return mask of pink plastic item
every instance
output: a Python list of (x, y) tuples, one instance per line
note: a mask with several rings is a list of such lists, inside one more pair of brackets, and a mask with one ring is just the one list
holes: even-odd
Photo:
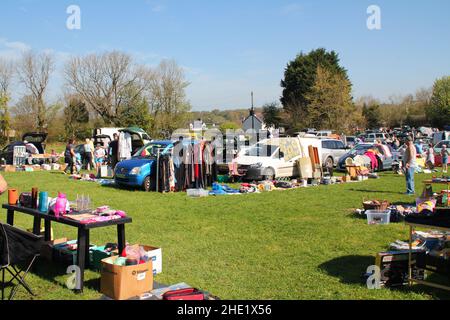
[(54, 208), (55, 217), (58, 217), (65, 214), (66, 213), (67, 199), (66, 195), (61, 193), (58, 193), (58, 197), (55, 204), (55, 210)]

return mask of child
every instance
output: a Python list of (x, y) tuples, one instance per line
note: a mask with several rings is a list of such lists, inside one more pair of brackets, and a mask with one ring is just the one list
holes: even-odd
[(442, 161), (443, 173), (447, 173), (448, 167), (448, 161), (449, 151), (447, 150), (447, 146), (444, 144), (441, 151)]
[(94, 156), (97, 169), (97, 172), (103, 163), (104, 163), (106, 155), (105, 149), (99, 144), (97, 144), (97, 146), (94, 152)]

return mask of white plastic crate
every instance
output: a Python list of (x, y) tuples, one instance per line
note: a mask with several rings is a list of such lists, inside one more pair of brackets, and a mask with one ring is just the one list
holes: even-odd
[(378, 224), (382, 225), (389, 224), (390, 222), (390, 217), (391, 211), (389, 210), (382, 211), (376, 210), (370, 210), (366, 211), (367, 221), (369, 225), (378, 225)]

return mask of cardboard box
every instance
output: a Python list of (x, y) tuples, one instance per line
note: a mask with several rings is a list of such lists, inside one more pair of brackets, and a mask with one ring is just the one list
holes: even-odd
[(162, 273), (162, 249), (160, 248), (149, 246), (143, 246), (144, 249), (152, 259), (152, 265), (153, 275), (156, 275)]
[(147, 293), (153, 290), (153, 281), (152, 262), (150, 261), (146, 263), (133, 266), (120, 266), (112, 264), (119, 257), (115, 256), (102, 260), (101, 281), (101, 293), (115, 300), (124, 300), (139, 296), (145, 293)]
[(1, 171), (8, 172), (16, 172), (16, 166), (10, 165), (4, 165), (2, 166), (1, 167)]

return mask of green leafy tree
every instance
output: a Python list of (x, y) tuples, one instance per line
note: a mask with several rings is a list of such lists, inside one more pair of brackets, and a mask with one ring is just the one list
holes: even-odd
[(220, 125), (220, 130), (225, 133), (228, 130), (237, 130), (241, 128), (241, 126), (234, 122), (226, 122)]
[(365, 119), (366, 119), (367, 127), (371, 129), (379, 128), (381, 125), (381, 120), (380, 122), (381, 117), (381, 113), (380, 106), (377, 104), (370, 105), (364, 104), (362, 111), (362, 113)]
[(289, 116), (290, 120), (290, 126), (299, 130), (306, 126), (305, 119), (308, 119), (308, 105), (310, 101), (308, 98), (316, 83), (317, 69), (320, 66), (334, 74), (340, 75), (344, 79), (348, 80), (347, 71), (339, 65), (339, 58), (337, 53), (333, 51), (329, 52), (322, 48), (314, 50), (307, 54), (301, 53), (292, 61), (288, 63), (284, 74), (284, 78), (281, 82), (281, 86), (283, 90), (281, 101), (284, 109)]
[(445, 126), (450, 124), (450, 76), (447, 76), (437, 80), (436, 79), (433, 89), (431, 100), (431, 106), (427, 110), (427, 115), (432, 125), (441, 128)]
[(305, 97), (308, 101), (306, 108), (306, 119), (307, 124), (318, 129), (333, 129), (342, 132), (350, 132), (354, 124), (352, 123), (353, 115), (357, 110), (352, 101), (351, 90), (351, 84), (349, 80), (340, 73), (320, 66), (318, 66), (315, 83), (312, 87), (310, 91)]
[(74, 97), (69, 98), (69, 102), (64, 110), (65, 133), (67, 138), (74, 138), (81, 139), (86, 138), (89, 134), (89, 113), (88, 109), (86, 105), (81, 99)]
[(272, 102), (272, 103), (265, 104), (263, 107), (263, 115), (266, 126), (271, 127), (278, 128), (280, 127), (282, 123), (282, 119), (281, 114), (282, 110), (276, 102)]

